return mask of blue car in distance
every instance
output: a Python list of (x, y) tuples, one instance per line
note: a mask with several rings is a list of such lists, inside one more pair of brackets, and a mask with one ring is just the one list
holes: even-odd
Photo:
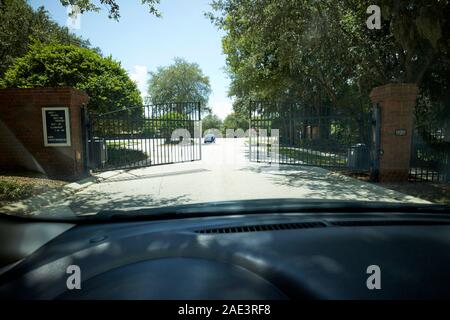
[(214, 135), (212, 134), (208, 134), (204, 137), (204, 141), (205, 145), (207, 143), (215, 143), (215, 139), (216, 139)]

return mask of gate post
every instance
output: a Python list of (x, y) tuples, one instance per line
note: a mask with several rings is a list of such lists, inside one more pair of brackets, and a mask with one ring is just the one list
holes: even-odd
[(249, 140), (249, 160), (251, 161), (253, 160), (252, 153), (252, 106), (252, 101), (250, 101), (249, 104), (249, 128), (248, 132)]
[(380, 111), (380, 144), (379, 167), (379, 182), (393, 182), (408, 181), (409, 177), (411, 152), (411, 148), (413, 124), (413, 112), (416, 102), (418, 91), (417, 85), (413, 84), (389, 84), (372, 89), (370, 96), (371, 100), (374, 105), (378, 104)]
[(90, 141), (89, 134), (89, 120), (88, 115), (87, 108), (83, 106), (83, 107), (80, 108), (81, 117), (82, 135), (81, 133), (82, 138), (81, 138), (83, 146), (84, 146), (83, 161), (83, 166), (84, 172), (86, 175), (89, 171), (90, 163), (89, 158), (90, 160), (89, 139)]
[(373, 108), (372, 131), (372, 143), (371, 160), (372, 160), (370, 168), (371, 181), (378, 182), (379, 180), (380, 156), (381, 158), (381, 141), (380, 143), (381, 135), (381, 112), (380, 108), (378, 104), (373, 104)]
[(75, 89), (67, 87), (63, 88), (31, 88), (23, 89), (13, 88), (0, 90), (0, 122), (4, 131), (0, 133), (0, 168), (7, 170), (26, 169), (43, 173), (52, 178), (70, 181), (77, 180), (86, 175), (85, 160), (84, 127), (82, 123), (82, 107), (88, 104), (89, 98), (85, 92)]
[(200, 127), (199, 130), (200, 131), (199, 138), (199, 155), (200, 161), (202, 158), (202, 145), (203, 129), (202, 124), (201, 107), (201, 102), (199, 102), (197, 103), (198, 121)]
[(447, 160), (445, 176), (445, 180), (446, 182), (450, 182), (450, 142), (449, 140), (446, 144), (447, 146), (446, 150), (447, 154)]

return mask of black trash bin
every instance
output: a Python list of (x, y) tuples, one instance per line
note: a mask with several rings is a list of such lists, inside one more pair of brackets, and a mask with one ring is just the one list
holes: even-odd
[(362, 143), (358, 143), (350, 147), (348, 151), (348, 165), (349, 169), (364, 170), (365, 170), (369, 169), (370, 165), (370, 154), (369, 149), (366, 145)]
[(99, 168), (104, 166), (106, 163), (108, 159), (106, 143), (107, 142), (103, 139), (99, 138), (95, 138), (91, 140), (92, 148), (92, 158), (91, 167), (95, 169), (95, 168)]

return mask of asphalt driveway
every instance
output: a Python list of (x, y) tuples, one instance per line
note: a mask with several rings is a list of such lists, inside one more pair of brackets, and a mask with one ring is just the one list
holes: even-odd
[(316, 167), (282, 165), (278, 166), (265, 164), (252, 163), (248, 162), (248, 150), (244, 139), (220, 139), (214, 144), (202, 145), (202, 161), (151, 167), (126, 171), (107, 172), (101, 175), (109, 177), (78, 192), (62, 201), (44, 209), (46, 215), (92, 215), (103, 209), (113, 209), (155, 207), (171, 205), (188, 204), (217, 201), (277, 198), (291, 198), (406, 202), (426, 203), (426, 201), (354, 179)]

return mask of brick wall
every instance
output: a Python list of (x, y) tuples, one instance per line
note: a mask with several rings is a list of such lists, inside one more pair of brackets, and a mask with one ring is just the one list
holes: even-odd
[[(84, 150), (82, 139), (81, 108), (90, 98), (82, 91), (71, 88), (34, 88), (32, 89), (8, 89), (0, 90), (0, 129), (4, 132), (0, 136), (0, 170), (29, 169), (44, 172), (48, 177), (67, 180), (75, 180), (84, 175), (85, 171), (83, 162)], [(42, 119), (42, 111), (43, 107), (68, 107), (70, 116), (71, 140), (71, 147), (45, 147)]]
[[(370, 97), (373, 103), (379, 103), (381, 110), (381, 146), (382, 154), (380, 158), (380, 181), (384, 182), (401, 181), (407, 181), (409, 176), (409, 171), (411, 151), (411, 145), (413, 125), (413, 113), (416, 102), (418, 91), (416, 84), (389, 84), (383, 86), (377, 87), (372, 90)], [(398, 129), (406, 130), (406, 135), (395, 135)]]

